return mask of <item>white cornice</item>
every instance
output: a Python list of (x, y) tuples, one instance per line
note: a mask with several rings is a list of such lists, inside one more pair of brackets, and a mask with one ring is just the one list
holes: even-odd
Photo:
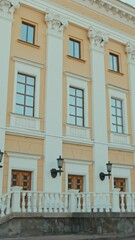
[(116, 20), (116, 19), (121, 22), (130, 26), (135, 26), (135, 9), (124, 4), (117, 0), (72, 0), (72, 1), (85, 7), (88, 9), (93, 10), (110, 18), (110, 17)]
[[(124, 44), (126, 44), (129, 42), (134, 45), (135, 43), (135, 36), (127, 34), (127, 33), (123, 31), (106, 24), (97, 21), (85, 16), (78, 12), (72, 10), (68, 8), (68, 9), (61, 5), (54, 3), (53, 0), (21, 0), (21, 4), (22, 3), (43, 12), (47, 12), (48, 9), (52, 10), (57, 13), (67, 18), (69, 22), (73, 23), (85, 29), (89, 29), (90, 26), (92, 26), (100, 30), (101, 31), (106, 32), (107, 36), (111, 38)], [(123, 9), (128, 9), (129, 13), (130, 12), (129, 9), (134, 12), (135, 12), (135, 10), (130, 7), (127, 7), (126, 4), (120, 2), (116, 0), (107, 0), (108, 3), (111, 4), (111, 2), (115, 1), (116, 5), (117, 6), (121, 7)], [(100, 14), (104, 14), (102, 12), (102, 9), (100, 9)], [(129, 23), (130, 27), (131, 27), (130, 21)]]

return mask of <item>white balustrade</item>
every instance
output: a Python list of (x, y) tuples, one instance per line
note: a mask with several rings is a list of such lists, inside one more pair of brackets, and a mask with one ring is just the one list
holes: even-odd
[(41, 212), (48, 213), (56, 213), (79, 212), (135, 212), (135, 193), (131, 193), (121, 192), (117, 189), (110, 193), (88, 193), (83, 192), (79, 193), (78, 190), (73, 190), (66, 193), (45, 193), (41, 192), (23, 191), (19, 189), (15, 188), (15, 190), (1, 196), (0, 199), (0, 218), (12, 212), (19, 212), (26, 213), (35, 212), (43, 213)]

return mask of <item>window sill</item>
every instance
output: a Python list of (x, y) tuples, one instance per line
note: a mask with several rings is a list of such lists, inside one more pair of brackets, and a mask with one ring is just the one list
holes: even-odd
[(86, 60), (78, 58), (68, 55), (67, 54), (67, 58), (80, 62), (85, 63), (86, 61)]
[(39, 132), (40, 128), (40, 118), (35, 117), (31, 117), (18, 114), (14, 113), (10, 113), (10, 127), (20, 128), (25, 129), (34, 130), (38, 130)]
[(17, 40), (17, 41), (22, 44), (28, 46), (38, 49), (41, 47), (38, 45), (32, 44), (27, 42), (20, 39)]
[(109, 69), (108, 70), (109, 72), (119, 75), (124, 76), (124, 73), (119, 72)]
[(118, 144), (122, 144), (127, 145), (125, 144), (130, 144), (130, 135), (128, 134), (122, 133), (118, 133), (111, 131), (110, 134), (110, 142), (113, 143)]
[(89, 127), (79, 126), (74, 125), (70, 124), (66, 124), (66, 136), (75, 137), (77, 137), (81, 139), (90, 139), (90, 129)]

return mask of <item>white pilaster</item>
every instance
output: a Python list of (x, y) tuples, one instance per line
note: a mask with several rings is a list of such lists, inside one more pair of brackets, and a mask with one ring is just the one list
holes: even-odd
[[(133, 141), (133, 145), (135, 145), (135, 46), (134, 46), (130, 43), (129, 42), (126, 46), (127, 59), (128, 65), (128, 73), (129, 79), (130, 91), (130, 95), (131, 111), (131, 117), (132, 129)], [(134, 165), (135, 163), (135, 152), (134, 154)]]
[(92, 105), (93, 127), (94, 149), (94, 160), (95, 164), (94, 169), (94, 192), (108, 192), (109, 190), (109, 180), (107, 176), (104, 181), (101, 181), (99, 177), (99, 173), (102, 172), (107, 173), (106, 166), (107, 161), (108, 163), (108, 154), (107, 133), (107, 124), (106, 103), (106, 99), (105, 78), (105, 73), (104, 52), (104, 46), (107, 41), (108, 41), (108, 37), (103, 33), (97, 30), (92, 27), (90, 27), (88, 34), (88, 36), (90, 40), (90, 47), (91, 51), (90, 54), (91, 58), (90, 63), (91, 63), (92, 83), (93, 81), (92, 88)]
[(44, 191), (57, 192), (61, 192), (62, 182), (62, 177), (58, 174), (56, 178), (52, 178), (50, 172), (51, 169), (54, 168), (58, 169), (57, 164), (57, 158), (61, 155), (62, 157), (62, 88), (63, 66), (63, 33), (64, 29), (68, 24), (66, 19), (60, 15), (51, 11), (47, 11), (45, 18), (47, 25), (47, 33), (46, 56), (47, 56), (46, 63), (46, 98), (45, 103), (46, 101), (45, 116), (45, 130), (46, 132), (45, 149), (44, 178)]
[[(19, 7), (19, 4), (17, 0), (3, 0), (1, 1), (0, 2), (0, 32), (2, 33), (0, 39), (1, 52), (0, 57), (0, 112), (1, 110), (0, 119), (0, 148), (3, 152), (5, 148), (4, 146), (5, 144), (5, 136), (6, 120), (6, 116), (7, 98), (8, 82), (9, 62), (10, 53), (11, 35), (12, 21), (13, 17), (13, 13), (15, 9)], [(0, 169), (0, 194), (2, 193), (3, 175), (3, 169)], [(3, 158), (2, 164), (3, 166), (4, 156)]]

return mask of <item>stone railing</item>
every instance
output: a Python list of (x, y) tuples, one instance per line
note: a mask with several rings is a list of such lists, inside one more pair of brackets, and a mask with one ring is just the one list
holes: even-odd
[(0, 218), (13, 212), (19, 212), (26, 213), (24, 212), (32, 213), (30, 212), (48, 213), (52, 213), (83, 212), (135, 212), (135, 193), (119, 192), (118, 188), (113, 190), (115, 191), (111, 193), (79, 193), (73, 190), (68, 192), (58, 193), (48, 193), (28, 191), (22, 191), (18, 188), (15, 187), (11, 192), (5, 194), (0, 197)]

